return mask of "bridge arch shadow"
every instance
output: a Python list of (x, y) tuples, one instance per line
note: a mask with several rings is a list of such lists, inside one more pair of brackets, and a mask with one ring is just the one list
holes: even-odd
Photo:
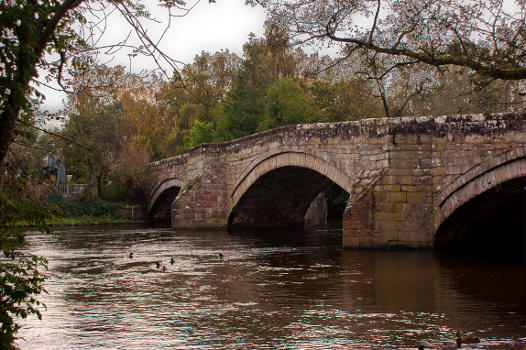
[(152, 190), (148, 206), (148, 215), (147, 220), (149, 224), (164, 222), (168, 224), (171, 220), (171, 209), (172, 205), (184, 183), (182, 180), (175, 178), (169, 178), (160, 183)]
[(462, 183), (453, 189), (447, 189), (437, 198), (441, 199), (439, 225), (435, 233), (435, 240), (434, 244), (437, 249), (446, 248), (495, 255), (504, 255), (524, 258), (526, 250), (526, 158), (521, 157), (505, 161), (495, 166), (490, 165), (500, 162), (498, 158), (481, 168), (479, 173), (474, 172)]
[(319, 193), (323, 191), (329, 184), (334, 183), (347, 192), (349, 187), (349, 177), (327, 161), (305, 153), (286, 152), (273, 155), (262, 160), (242, 175), (231, 196), (232, 205), (228, 220), (229, 229), (254, 228), (302, 228), (305, 215), (309, 206)]

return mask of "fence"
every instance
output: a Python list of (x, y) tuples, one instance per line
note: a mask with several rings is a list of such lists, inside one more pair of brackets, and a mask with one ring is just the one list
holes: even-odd
[(74, 198), (78, 197), (82, 191), (83, 191), (86, 186), (86, 184), (70, 184), (68, 185), (56, 185), (56, 188), (58, 191), (63, 197)]

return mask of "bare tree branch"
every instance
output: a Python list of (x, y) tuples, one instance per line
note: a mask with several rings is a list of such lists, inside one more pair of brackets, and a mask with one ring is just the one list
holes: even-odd
[[(445, 66), (460, 66), (492, 79), (509, 80), (526, 80), (524, 22), (524, 8), (505, 11), (502, 1), (484, 0), (469, 0), (461, 2), (442, 0), (412, 0), (404, 1), (386, 0), (382, 1), (358, 0), (350, 2), (335, 0), (323, 0), (316, 2), (305, 0), (254, 0), (268, 9), (270, 20), (289, 29), (292, 38), (303, 44), (318, 41), (325, 41), (353, 46), (365, 51), (373, 51), (402, 60), (415, 61), (439, 68)], [(370, 18), (372, 22), (368, 29), (361, 29), (358, 23), (362, 23), (365, 17)]]

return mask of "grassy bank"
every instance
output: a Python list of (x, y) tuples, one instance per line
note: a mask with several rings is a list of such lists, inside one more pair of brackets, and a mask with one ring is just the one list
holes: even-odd
[[(118, 224), (128, 224), (136, 222), (129, 218), (124, 214), (116, 212), (123, 206), (121, 204), (107, 201), (93, 196), (85, 196), (78, 198), (65, 198), (61, 195), (57, 193), (50, 193), (44, 201), (48, 205), (58, 211), (52, 219), (45, 222), (50, 225), (95, 225)], [(19, 225), (28, 226), (28, 223), (21, 223)]]
[[(45, 222), (49, 225), (68, 225), (72, 226), (81, 225), (95, 225), (118, 224), (128, 224), (135, 223), (131, 220), (126, 218), (117, 218), (109, 216), (84, 216), (80, 217), (56, 217)], [(33, 225), (26, 221), (20, 221), (16, 223), (16, 226), (24, 226), (29, 227)]]

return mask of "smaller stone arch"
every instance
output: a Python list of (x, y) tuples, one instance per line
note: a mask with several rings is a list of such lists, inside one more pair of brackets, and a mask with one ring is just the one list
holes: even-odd
[(281, 152), (270, 156), (264, 159), (246, 171), (236, 185), (231, 195), (231, 206), (230, 211), (234, 208), (244, 194), (262, 175), (279, 168), (288, 167), (298, 167), (313, 170), (328, 178), (349, 193), (352, 184), (349, 176), (325, 160), (306, 153), (296, 152)]
[(148, 206), (148, 222), (153, 223), (159, 220), (163, 222), (166, 221), (170, 221), (171, 214), (170, 213), (172, 204), (184, 184), (182, 180), (175, 178), (171, 178), (165, 180), (160, 183), (152, 190)]
[(436, 232), (442, 223), (461, 206), (470, 200), (494, 187), (507, 181), (526, 176), (526, 158), (523, 150), (517, 150), (517, 152), (513, 152), (517, 158), (511, 159), (510, 153), (496, 157), (491, 161), (473, 168), (444, 189), (437, 197), (437, 201), (434, 231)]
[(169, 178), (156, 185), (152, 191), (151, 192), (150, 198), (148, 204), (148, 211), (150, 211), (157, 200), (161, 194), (165, 191), (170, 188), (176, 187), (181, 188), (184, 186), (184, 182), (180, 179), (176, 178)]

